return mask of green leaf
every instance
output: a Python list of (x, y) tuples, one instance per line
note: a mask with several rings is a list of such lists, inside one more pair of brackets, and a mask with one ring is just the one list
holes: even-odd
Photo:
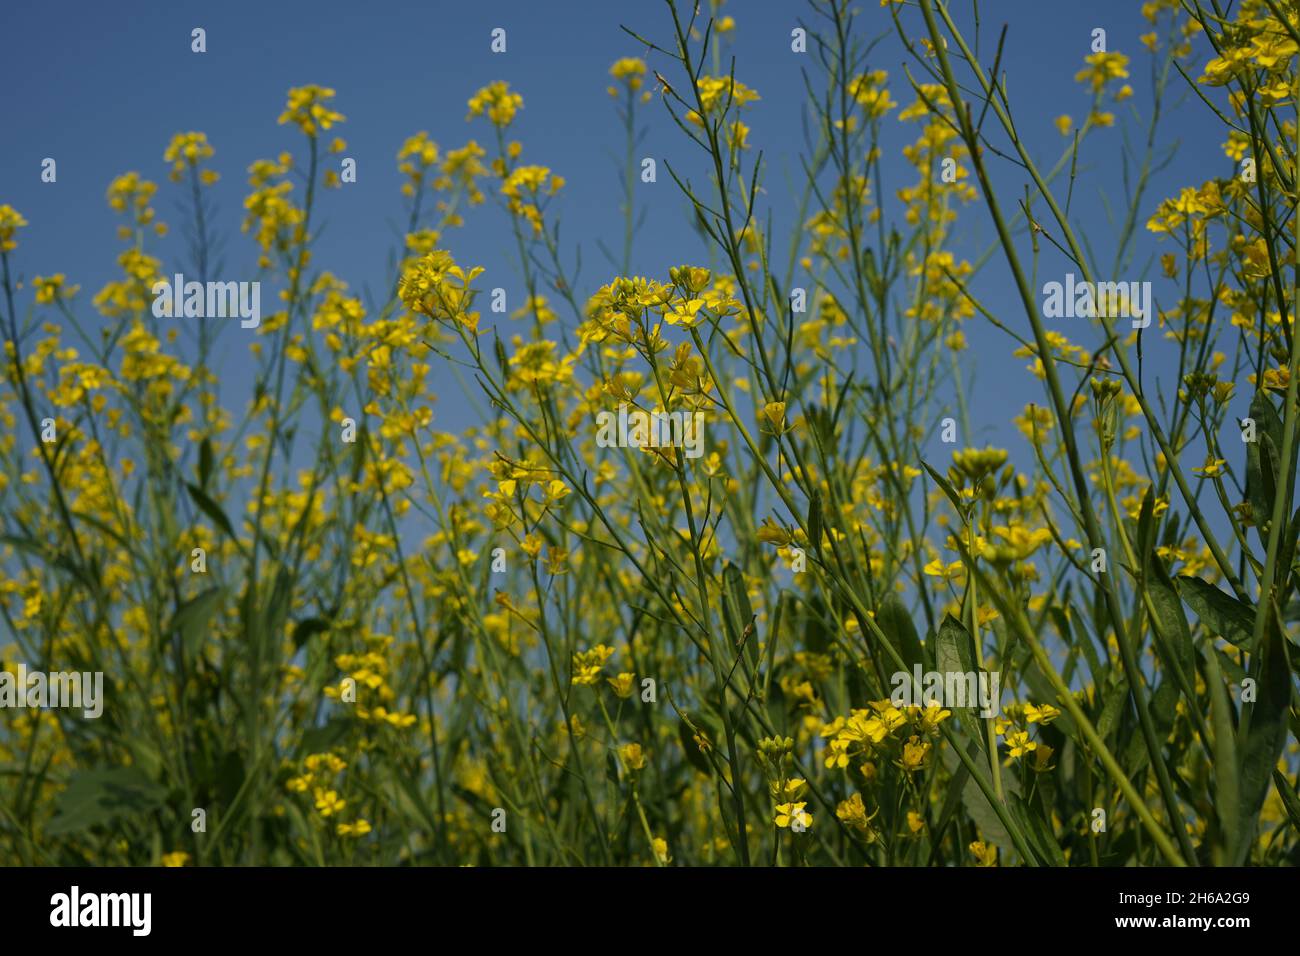
[(312, 617), (298, 621), (295, 625), (293, 633), (293, 641), (295, 650), (299, 649), (312, 637), (320, 633), (327, 632), (331, 626), (330, 621), (317, 617)]
[(211, 620), (218, 610), (225, 595), (225, 588), (218, 586), (209, 589), (183, 603), (177, 610), (172, 620), (172, 628), (180, 633), (185, 652), (191, 658), (196, 655), (209, 631)]
[(1153, 549), (1158, 521), (1154, 515), (1154, 483), (1148, 485), (1141, 505), (1138, 522), (1137, 544), (1139, 554), (1149, 554)]
[(1210, 634), (1218, 636), (1240, 648), (1250, 651), (1253, 640), (1255, 609), (1200, 578), (1184, 575), (1178, 578), (1179, 593), (1183, 601), (1194, 612)]
[(1289, 818), (1293, 827), (1300, 830), (1300, 797), (1285, 776), (1278, 770), (1274, 768), (1272, 775), (1275, 786), (1281, 798)]
[(820, 491), (815, 491), (809, 501), (807, 516), (809, 550), (815, 554), (819, 551), (822, 532), (822, 503)]
[(1240, 831), (1241, 800), (1237, 761), (1236, 734), (1233, 724), (1233, 711), (1216, 656), (1212, 654), (1206, 657), (1206, 675), (1211, 707), (1211, 725), (1213, 729), (1213, 768), (1215, 783), (1214, 806), (1229, 858), (1233, 855), (1236, 836)]
[(964, 511), (959, 495), (956, 490), (948, 480), (922, 459), (922, 465), (960, 514)]
[(1292, 517), (1281, 543), (1277, 561), (1279, 580), (1285, 587), (1287, 570), (1291, 568), (1294, 562), (1297, 544), (1300, 539), (1300, 508), (1297, 508)]
[[(976, 825), (980, 836), (984, 841), (998, 845), (1003, 851), (1005, 859), (1010, 856), (1019, 856), (1015, 848), (1016, 844), (982, 790), (974, 777), (968, 777), (963, 790), (963, 801), (967, 814)], [(1019, 793), (1019, 786), (1015, 778), (1008, 774), (1003, 774), (1004, 793), (1009, 797)], [(1020, 823), (1013, 812), (1011, 816), (1013, 823)], [(1039, 861), (1029, 859), (1026, 863), (1031, 865)], [(953, 760), (959, 759), (954, 755)]]
[[(714, 774), (713, 768), (708, 760), (700, 750), (694, 739), (694, 734), (686, 722), (683, 720), (678, 723), (679, 738), (686, 758), (697, 770), (710, 776)], [(697, 719), (692, 716), (692, 721), (699, 725)]]
[(1265, 645), (1261, 650), (1256, 699), (1243, 716), (1243, 722), (1249, 721), (1245, 739), (1237, 741), (1241, 758), (1240, 783), (1242, 810), (1236, 844), (1236, 852), (1229, 865), (1240, 866), (1246, 864), (1258, 816), (1265, 800), (1271, 775), (1284, 748), (1288, 737), (1287, 718), (1292, 690), (1292, 681), (1285, 643), (1274, 617), (1270, 615), (1264, 634)]
[(1020, 825), (1022, 830), (1027, 836), (1030, 849), (1036, 853), (1043, 864), (1065, 868), (1069, 864), (1059, 846), (1059, 841), (1049, 824), (1031, 807), (1026, 804), (1018, 794), (1008, 793), (1008, 804), (1012, 815)]
[(92, 592), (97, 590), (98, 576), (92, 576), (66, 553), (51, 554), (44, 545), (32, 538), (6, 534), (0, 536), (0, 543), (11, 545), (29, 553), (48, 565), (68, 573)]
[(325, 724), (307, 729), (300, 738), (298, 748), (299, 757), (314, 753), (322, 753), (329, 750), (345, 738), (352, 724), (351, 720), (333, 716)]
[[(954, 763), (948, 785), (949, 789), (933, 832), (933, 841), (931, 849), (931, 863), (938, 851), (941, 840), (955, 812), (962, 804), (964, 788), (970, 777), (970, 772), (965, 763)], [(966, 751), (976, 763), (983, 758), (978, 748), (973, 744)]]
[[(967, 629), (949, 613), (943, 620), (935, 637), (935, 671), (941, 674), (952, 672), (963, 672), (978, 673), (974, 660), (974, 649), (972, 639)], [(983, 754), (987, 753), (986, 735), (976, 709), (967, 702), (967, 706), (954, 708), (959, 721)], [(912, 675), (908, 675), (909, 683)]]
[(1276, 477), (1280, 469), (1280, 462), (1277, 450), (1282, 440), (1283, 423), (1266, 391), (1262, 389), (1256, 392), (1250, 407), (1250, 416), (1256, 427), (1255, 441), (1246, 443), (1246, 500), (1251, 506), (1256, 529), (1262, 540), (1264, 527), (1270, 519), (1276, 492)]
[(1144, 583), (1154, 611), (1153, 623), (1158, 639), (1179, 686), (1190, 699), (1194, 699), (1195, 653), (1190, 630), (1180, 601), (1163, 561), (1152, 552), (1148, 552)]
[[(1121, 679), (1103, 695), (1101, 713), (1096, 721), (1095, 728), (1098, 734), (1104, 741), (1108, 738), (1112, 729), (1116, 726), (1125, 706), (1129, 699), (1129, 686), (1127, 681)], [(1079, 743), (1086, 746), (1086, 741), (1077, 737)]]
[(277, 655), (281, 646), (280, 641), (289, 614), (295, 580), (289, 568), (281, 564), (277, 568), (272, 587), (255, 619), (255, 625), (249, 632), (254, 652), (259, 655), (259, 659), (268, 659), (268, 655)]
[(77, 771), (56, 801), (56, 811), (45, 832), (52, 836), (79, 832), (95, 826), (108, 824), (119, 817), (133, 815), (152, 809), (162, 803), (166, 791), (135, 767)]
[(829, 612), (825, 602), (819, 594), (814, 593), (808, 598), (800, 601), (799, 615), (802, 619), (804, 647), (808, 650), (817, 653), (824, 653), (832, 644), (832, 631), (827, 622)]
[(729, 562), (724, 566), (723, 577), (726, 591), (722, 606), (724, 622), (731, 644), (728, 650), (728, 670), (735, 656), (743, 654), (751, 674), (757, 665), (757, 635), (752, 631), (745, 633), (755, 619), (742, 572), (733, 564)]
[[(356, 441), (352, 449), (350, 478), (353, 483), (357, 482), (362, 471), (368, 447), (368, 429), (366, 423), (362, 422), (359, 428)], [(498, 348), (501, 345), (498, 339)]]
[(211, 441), (205, 437), (201, 443), (199, 452), (198, 475), (200, 488), (207, 489), (213, 467), (214, 459)]
[(233, 539), (236, 535), (230, 521), (223, 510), (203, 489), (192, 483), (186, 482), (186, 488), (197, 507), (211, 519), (217, 527)]
[(612, 748), (606, 751), (606, 760), (605, 775), (608, 781), (616, 788), (619, 786), (619, 767), (617, 759)]
[(876, 612), (876, 621), (882, 632), (889, 638), (909, 669), (916, 664), (921, 664), (924, 670), (924, 651), (917, 631), (912, 621), (910, 613), (897, 595), (891, 593), (884, 598)]
[(246, 770), (242, 754), (237, 750), (228, 750), (221, 758), (216, 768), (216, 785), (218, 798), (223, 806), (229, 807), (233, 804), (246, 779)]

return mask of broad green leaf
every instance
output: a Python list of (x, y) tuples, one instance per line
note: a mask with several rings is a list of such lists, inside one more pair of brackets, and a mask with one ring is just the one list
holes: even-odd
[(79, 832), (95, 826), (105, 825), (122, 816), (130, 816), (150, 810), (162, 803), (166, 792), (137, 768), (118, 768), (76, 771), (65, 789), (56, 800), (54, 816), (44, 831), (51, 836)]
[[(681, 719), (678, 723), (679, 739), (681, 743), (685, 757), (697, 770), (710, 776), (714, 774), (713, 767), (700, 749), (694, 738), (694, 733), (685, 721)], [(695, 717), (692, 717), (692, 721), (699, 725)]]
[(1242, 649), (1250, 650), (1253, 639), (1255, 609), (1200, 578), (1184, 575), (1177, 579), (1180, 597), (1193, 611), (1211, 635), (1217, 636)]
[(731, 645), (727, 650), (726, 666), (728, 670), (737, 655), (743, 654), (750, 676), (754, 673), (757, 663), (757, 634), (751, 630), (747, 633), (755, 619), (742, 572), (733, 564), (729, 562), (724, 567), (723, 576), (725, 591), (722, 608), (724, 621)]
[(918, 633), (912, 621), (910, 613), (899, 597), (892, 593), (884, 598), (876, 612), (876, 621), (882, 632), (889, 638), (909, 669), (915, 664), (921, 664), (924, 670), (925, 655)]
[(1038, 855), (1040, 863), (1051, 866), (1066, 867), (1068, 864), (1049, 823), (1043, 819), (1041, 814), (1028, 804), (1016, 793), (1008, 793), (1007, 797), (1010, 811), (1027, 837), (1031, 850)]
[(959, 495), (949, 480), (922, 459), (921, 464), (940, 488), (959, 514), (964, 510)]
[[(1101, 713), (1095, 724), (1095, 728), (1099, 736), (1104, 740), (1108, 738), (1112, 730), (1116, 726), (1126, 704), (1129, 699), (1129, 687), (1127, 682), (1121, 679), (1103, 695)], [(1085, 741), (1079, 740), (1080, 745), (1086, 745)]]
[(206, 490), (208, 486), (213, 467), (214, 459), (213, 451), (210, 439), (205, 437), (200, 445), (198, 469), (199, 487)]
[(1300, 797), (1290, 783), (1284, 774), (1274, 768), (1272, 775), (1275, 786), (1281, 798), (1291, 823), (1296, 829), (1300, 831)]
[[(973, 642), (968, 631), (956, 618), (950, 614), (945, 616), (935, 637), (935, 671), (942, 675), (952, 672), (965, 672), (976, 673)], [(980, 749), (981, 754), (987, 755), (986, 732), (978, 712), (978, 706), (970, 706), (971, 702), (967, 702), (967, 707), (951, 707), (967, 733)], [(982, 756), (982, 760), (987, 760), (987, 756)], [(914, 689), (913, 694), (919, 693)]]
[(1156, 554), (1148, 552), (1144, 583), (1154, 611), (1154, 624), (1161, 649), (1182, 690), (1191, 700), (1194, 696), (1195, 652), (1190, 632), (1181, 603), (1162, 560)]
[(295, 624), (293, 634), (293, 642), (296, 650), (301, 648), (309, 639), (317, 634), (327, 632), (331, 625), (329, 621), (319, 617), (311, 617), (299, 621)]
[(217, 612), (225, 595), (225, 588), (218, 586), (204, 591), (182, 604), (177, 610), (172, 620), (172, 628), (180, 634), (187, 657), (193, 658), (197, 654), (209, 632), (212, 619)]
[(1243, 722), (1249, 721), (1245, 739), (1237, 741), (1240, 754), (1240, 788), (1242, 809), (1235, 853), (1229, 864), (1237, 866), (1246, 864), (1258, 816), (1264, 803), (1272, 773), (1285, 747), (1288, 735), (1287, 718), (1292, 692), (1292, 678), (1284, 640), (1271, 614), (1264, 633), (1265, 645), (1261, 650), (1255, 703), (1244, 705)]
[(1236, 836), (1240, 832), (1241, 801), (1233, 711), (1216, 656), (1212, 654), (1206, 656), (1206, 674), (1210, 697), (1211, 723), (1214, 738), (1213, 742), (1215, 791), (1214, 807), (1229, 858), (1233, 855)]
[(809, 501), (806, 524), (808, 528), (808, 547), (810, 552), (815, 554), (819, 551), (822, 532), (822, 501), (820, 491), (815, 491)]
[(229, 519), (220, 505), (216, 502), (200, 487), (192, 483), (187, 483), (186, 488), (198, 508), (212, 520), (217, 527), (233, 539), (236, 535)]
[(1281, 446), (1283, 425), (1270, 396), (1262, 389), (1256, 392), (1250, 407), (1250, 415), (1256, 426), (1255, 441), (1246, 443), (1246, 499), (1251, 507), (1256, 529), (1263, 541), (1262, 530), (1271, 517), (1276, 489), (1276, 478), (1280, 470), (1280, 461), (1277, 449)]

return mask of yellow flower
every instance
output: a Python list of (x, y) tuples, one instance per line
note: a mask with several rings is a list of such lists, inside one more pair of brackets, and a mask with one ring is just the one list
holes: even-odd
[(1213, 457), (1213, 455), (1206, 455), (1205, 464), (1201, 467), (1192, 469), (1194, 474), (1200, 474), (1206, 477), (1215, 477), (1222, 474), (1227, 463), (1226, 459), (1218, 459)]
[[(170, 178), (175, 182), (180, 182), (187, 168), (192, 169), (196, 167), (204, 160), (210, 158), (215, 154), (204, 132), (175, 133), (164, 153), (164, 161), (172, 164)], [(208, 177), (199, 177), (202, 185), (209, 185), (216, 180)]]
[(1050, 760), (1054, 753), (1053, 748), (1045, 744), (1040, 744), (1034, 752), (1034, 758), (1030, 768), (1036, 772), (1045, 772), (1053, 769), (1053, 765), (1050, 764)]
[(13, 238), (17, 230), (28, 225), (27, 221), (11, 206), (3, 203), (0, 207), (0, 252), (9, 251), (17, 248), (17, 244)]
[(626, 744), (619, 748), (619, 755), (625, 767), (633, 771), (639, 771), (645, 767), (645, 757), (641, 745), (634, 742)]
[(836, 817), (850, 827), (856, 830), (870, 842), (874, 842), (877, 835), (870, 822), (879, 813), (879, 809), (868, 816), (862, 796), (858, 793), (854, 793), (847, 799), (839, 803), (836, 809)]
[(849, 752), (850, 740), (837, 738), (828, 742), (828, 747), (825, 752), (824, 761), (825, 767), (829, 769), (843, 769), (847, 767), (850, 761)]
[(371, 832), (372, 828), (370, 823), (364, 819), (359, 819), (352, 824), (341, 822), (337, 825), (336, 831), (339, 836), (344, 837), (348, 837), (359, 838)]
[(61, 272), (48, 277), (36, 276), (32, 279), (36, 290), (36, 304), (49, 304), (59, 300), (65, 300), (74, 296), (80, 287), (75, 285), (65, 286), (65, 277)]
[(169, 853), (162, 854), (161, 861), (163, 867), (174, 868), (185, 866), (191, 858), (189, 853), (182, 851), (177, 851)]
[(605, 664), (614, 653), (613, 649), (602, 644), (598, 644), (590, 650), (574, 654), (572, 660), (572, 684), (577, 685), (594, 685), (598, 683), (601, 670)]
[(800, 798), (807, 789), (807, 781), (801, 778), (792, 778), (787, 780), (771, 783), (770, 788), (773, 798), (784, 803), (792, 803)]
[(1006, 736), (1006, 743), (1009, 749), (1009, 755), (1013, 758), (1022, 756), (1031, 753), (1037, 748), (1038, 744), (1030, 738), (1026, 731), (1017, 731)]
[(789, 531), (777, 524), (774, 519), (769, 516), (763, 522), (757, 530), (757, 536), (760, 541), (782, 547), (789, 544), (792, 539)]
[(652, 841), (652, 850), (658, 862), (662, 865), (666, 865), (673, 859), (669, 853), (667, 841), (660, 837), (655, 837)]
[(786, 402), (769, 402), (762, 408), (762, 415), (774, 433), (780, 434), (784, 427), (786, 408)]
[(336, 791), (317, 788), (314, 793), (315, 799), (315, 807), (320, 813), (322, 817), (328, 817), (337, 812), (341, 812), (347, 803), (339, 797)]
[(570, 494), (570, 490), (566, 484), (560, 479), (551, 479), (547, 484), (545, 491), (545, 498), (548, 503), (556, 502)]
[[(609, 74), (616, 80), (622, 81), (630, 92), (635, 92), (642, 87), (647, 68), (646, 63), (642, 59), (634, 57), (625, 57), (618, 60), (610, 67)], [(612, 95), (617, 95), (617, 89), (611, 85), (607, 91)]]
[(990, 844), (986, 844), (982, 841), (975, 841), (969, 844), (969, 849), (976, 858), (980, 867), (993, 867), (997, 865), (997, 846)]
[[(758, 93), (744, 84), (729, 77), (701, 76), (697, 82), (701, 101), (705, 114), (711, 116), (718, 111), (733, 108), (743, 108), (753, 101), (760, 98)], [(687, 113), (687, 119), (697, 125), (703, 125), (703, 121), (698, 112), (692, 110)]]
[(344, 121), (345, 117), (325, 105), (326, 101), (333, 99), (335, 95), (335, 90), (313, 84), (290, 89), (285, 109), (277, 121), (281, 124), (293, 123), (299, 126), (304, 134), (314, 138), (320, 130), (328, 130), (336, 123)]
[(536, 559), (541, 551), (543, 544), (542, 538), (534, 533), (528, 533), (520, 543), (522, 550), (532, 558)]
[(469, 114), (467, 118), (471, 118), (486, 115), (491, 123), (500, 128), (504, 128), (510, 125), (519, 109), (524, 105), (522, 96), (510, 90), (507, 81), (496, 81), (477, 91), (468, 101)]
[(927, 742), (922, 742), (918, 736), (912, 736), (903, 746), (902, 756), (898, 766), (908, 772), (913, 772), (922, 768), (928, 753), (931, 748), (931, 744)]
[(1060, 715), (1061, 711), (1050, 704), (1037, 705), (1030, 703), (1026, 703), (1024, 709), (1026, 722), (1033, 723), (1038, 722), (1045, 725)]
[(803, 802), (781, 804), (776, 807), (775, 824), (781, 828), (788, 828), (793, 827), (806, 829), (812, 826), (812, 816), (803, 808), (807, 805)]
[(1111, 79), (1125, 79), (1129, 75), (1126, 68), (1129, 61), (1127, 55), (1117, 52), (1099, 52), (1085, 57), (1086, 67), (1078, 72), (1075, 77), (1076, 81), (1088, 81), (1094, 92), (1100, 91)]
[(623, 699), (627, 699), (632, 695), (635, 675), (629, 672), (624, 672), (615, 677), (606, 679), (612, 688), (617, 697)]
[(916, 708), (918, 712), (916, 719), (918, 728), (924, 733), (931, 734), (937, 732), (939, 724), (944, 720), (952, 716), (952, 711), (943, 708), (940, 704), (931, 702), (924, 709)]
[(941, 559), (936, 557), (926, 564), (923, 568), (923, 573), (928, 576), (944, 578), (946, 580), (961, 580), (965, 574), (965, 567), (961, 560), (945, 564)]
[(681, 325), (685, 328), (689, 328), (696, 323), (698, 313), (704, 305), (704, 299), (697, 299), (681, 300), (668, 306), (664, 313), (664, 320), (671, 325)]

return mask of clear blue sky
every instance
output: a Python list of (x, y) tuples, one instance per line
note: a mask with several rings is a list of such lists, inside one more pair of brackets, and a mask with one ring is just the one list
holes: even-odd
[[(29, 220), (16, 261), (23, 276), (63, 272), (83, 287), (80, 312), (94, 325), (90, 296), (116, 274), (115, 220), (104, 202), (105, 187), (119, 173), (133, 169), (160, 182), (157, 208), (174, 232), (158, 246), (170, 271), (184, 262), (179, 188), (167, 182), (162, 152), (174, 131), (204, 130), (216, 149), (218, 230), (226, 240), (224, 279), (254, 278), (255, 247), (239, 230), (248, 163), (286, 149), (303, 156), (301, 135), (276, 123), (288, 87), (312, 82), (334, 87), (359, 181), (326, 195), (316, 266), (334, 271), (357, 288), (380, 288), (403, 215), (394, 155), (405, 137), (424, 128), (444, 147), (490, 136), (485, 123), (465, 124), (466, 99), (489, 80), (505, 79), (525, 97), (525, 109), (512, 133), (525, 143), (524, 161), (547, 164), (569, 180), (558, 204), (567, 250), (582, 246), (582, 298), (615, 274), (595, 242), (618, 248), (621, 132), (606, 88), (608, 67), (618, 57), (646, 53), (618, 28), (621, 23), (664, 42), (670, 36), (667, 9), (659, 0), (428, 2), (246, 2), (86, 2), (6, 0), (0, 14), (0, 194)], [(1063, 141), (1049, 120), (1061, 113), (1083, 117), (1088, 96), (1075, 80), (1095, 26), (1107, 28), (1110, 47), (1132, 55), (1133, 108), (1150, 115), (1150, 60), (1136, 38), (1149, 29), (1134, 0), (989, 0), (981, 4), (986, 66), (1003, 22), (1010, 24), (1003, 64), (1023, 134), (1042, 163), (1056, 157)], [(804, 89), (799, 70), (816, 64), (789, 51), (790, 28), (814, 20), (802, 0), (733, 0), (722, 11), (736, 17), (737, 76), (763, 95), (749, 116), (753, 144), (767, 151), (766, 191), (784, 249), (792, 204), (786, 184), (798, 181)], [(975, 427), (989, 429), (972, 440), (1014, 444), (1008, 420), (1042, 393), (1003, 334), (977, 319), (968, 324)], [(1230, 169), (1203, 108), (1176, 78), (1160, 142), (1182, 144), (1169, 168), (1154, 177), (1141, 222), (1161, 198)], [(706, 259), (674, 184), (662, 173), (657, 184), (638, 187), (649, 212), (636, 250), (635, 271), (662, 277), (670, 265)], [(1145, 132), (1118, 109), (1121, 126), (1094, 134), (1084, 158), (1073, 204), (1099, 251), (1113, 243), (1101, 196), (1124, 205), (1120, 156), (1126, 123), (1136, 148)], [(512, 310), (522, 297), (513, 250), (500, 212), (476, 212), (451, 241), (458, 260), (487, 267), (484, 284), (510, 288)], [(870, 66), (889, 71), (894, 99), (911, 102), (901, 67), (906, 59), (877, 0), (861, 0), (859, 28), (867, 37), (885, 33)], [(1003, 320), (1024, 332), (1025, 321), (1000, 252), (976, 285)], [(654, 102), (647, 111), (645, 154), (685, 164), (693, 148)], [(898, 152), (916, 133), (916, 125), (889, 122), (887, 215), (898, 213), (892, 190), (915, 179)], [(229, 405), (245, 377), (247, 334), (233, 324), (222, 335), (230, 367), (224, 389)], [(963, 216), (968, 255), (983, 249), (993, 234), (983, 210), (973, 206)], [(455, 380), (441, 370), (439, 426), (456, 426)], [(1025, 176), (994, 160), (1007, 205), (1022, 194)], [(1146, 346), (1148, 371), (1167, 362), (1174, 345), (1151, 335)], [(1121, 278), (1133, 279), (1161, 248), (1143, 231), (1137, 264)], [(497, 26), (508, 30), (508, 53), (491, 54), (488, 33)], [(58, 160), (58, 183), (40, 183), (40, 162), (47, 155)], [(191, 53), (190, 30), (206, 28), (208, 53)], [(1047, 259), (1041, 281), (1064, 276), (1064, 262)], [(1098, 341), (1077, 322), (1065, 331), (1087, 345)], [(955, 3), (960, 24), (972, 26), (969, 4)], [(1156, 296), (1167, 304), (1171, 289), (1157, 281)], [(916, 9), (903, 14), (919, 29)]]

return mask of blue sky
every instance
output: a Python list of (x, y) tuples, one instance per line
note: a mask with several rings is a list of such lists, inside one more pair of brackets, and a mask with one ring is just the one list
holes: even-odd
[[(666, 43), (671, 24), (660, 0), (424, 2), (129, 2), (11, 2), (0, 11), (0, 194), (29, 220), (16, 261), (20, 275), (63, 273), (83, 287), (81, 315), (94, 327), (90, 297), (116, 273), (115, 219), (104, 202), (105, 187), (119, 173), (133, 169), (160, 182), (157, 210), (174, 232), (157, 246), (171, 272), (184, 263), (179, 187), (169, 184), (161, 154), (174, 131), (203, 130), (215, 148), (217, 231), (226, 239), (222, 279), (253, 278), (256, 249), (239, 231), (248, 163), (286, 149), (304, 156), (301, 135), (276, 123), (289, 87), (313, 82), (335, 88), (359, 182), (326, 194), (315, 266), (332, 270), (358, 288), (380, 288), (404, 218), (394, 154), (407, 135), (424, 128), (444, 148), (491, 137), (484, 121), (465, 124), (466, 100), (480, 85), (504, 78), (525, 97), (525, 108), (511, 133), (525, 144), (524, 160), (551, 166), (569, 181), (558, 201), (567, 256), (582, 247), (581, 298), (616, 273), (595, 243), (619, 247), (622, 132), (606, 90), (608, 68), (617, 57), (645, 54), (619, 24)], [(1149, 29), (1134, 0), (998, 0), (981, 4), (986, 66), (1003, 22), (1010, 24), (1003, 64), (1022, 134), (1041, 163), (1050, 165), (1063, 146), (1051, 118), (1087, 113), (1088, 96), (1075, 80), (1095, 27), (1107, 29), (1109, 47), (1132, 55), (1133, 110), (1150, 114), (1150, 60), (1136, 38)], [(736, 17), (736, 75), (763, 96), (747, 117), (755, 146), (766, 150), (766, 190), (781, 250), (787, 243), (805, 112), (802, 68), (816, 69), (815, 61), (789, 52), (790, 28), (813, 19), (802, 0), (732, 0), (722, 11)], [(1003, 334), (977, 318), (968, 324), (967, 383), (977, 435), (968, 443), (1015, 442), (1008, 421), (1042, 392)], [(1181, 144), (1168, 167), (1154, 176), (1139, 222), (1178, 188), (1230, 171), (1206, 112), (1175, 75), (1159, 142)], [(1101, 251), (1114, 245), (1104, 203), (1124, 207), (1123, 126), (1139, 148), (1146, 132), (1119, 108), (1120, 126), (1094, 134), (1082, 159), (1073, 202), (1079, 224)], [(674, 184), (661, 172), (658, 183), (637, 188), (647, 213), (635, 254), (634, 271), (663, 278), (669, 265), (707, 259)], [(458, 260), (487, 267), (481, 284), (510, 289), (512, 310), (523, 296), (505, 217), (495, 208), (476, 211), (450, 241)], [(888, 71), (895, 101), (912, 100), (901, 69), (907, 58), (877, 0), (861, 0), (858, 27), (864, 37), (884, 35), (869, 64)], [(991, 309), (1024, 335), (1028, 327), (1000, 251), (975, 285)], [(687, 166), (693, 150), (656, 101), (645, 110), (645, 154)], [(917, 128), (886, 121), (886, 216), (899, 212), (891, 191), (916, 178), (898, 153)], [(229, 373), (222, 378), (228, 402), (246, 379), (246, 334), (233, 323), (222, 335)], [(972, 258), (994, 237), (984, 209), (972, 205), (957, 228)], [(455, 379), (441, 369), (439, 426), (455, 427), (461, 410)], [(1121, 278), (1159, 278), (1151, 261), (1163, 248), (1142, 231), (1136, 261)], [(1027, 177), (993, 159), (1005, 205), (1013, 206)], [(1146, 347), (1147, 370), (1167, 366), (1175, 345), (1149, 335)], [(1039, 281), (1064, 278), (1064, 262), (1047, 255)], [(58, 159), (58, 183), (40, 183), (40, 163), (46, 156)], [(488, 44), (494, 26), (507, 29), (508, 52), (493, 55)], [(206, 29), (208, 53), (191, 53), (190, 30)], [(1098, 340), (1077, 321), (1066, 333), (1087, 345)], [(958, 2), (953, 11), (964, 29), (973, 25), (969, 4)], [(1172, 287), (1156, 281), (1156, 298), (1172, 296)], [(919, 13), (909, 8), (903, 15), (920, 30)]]

